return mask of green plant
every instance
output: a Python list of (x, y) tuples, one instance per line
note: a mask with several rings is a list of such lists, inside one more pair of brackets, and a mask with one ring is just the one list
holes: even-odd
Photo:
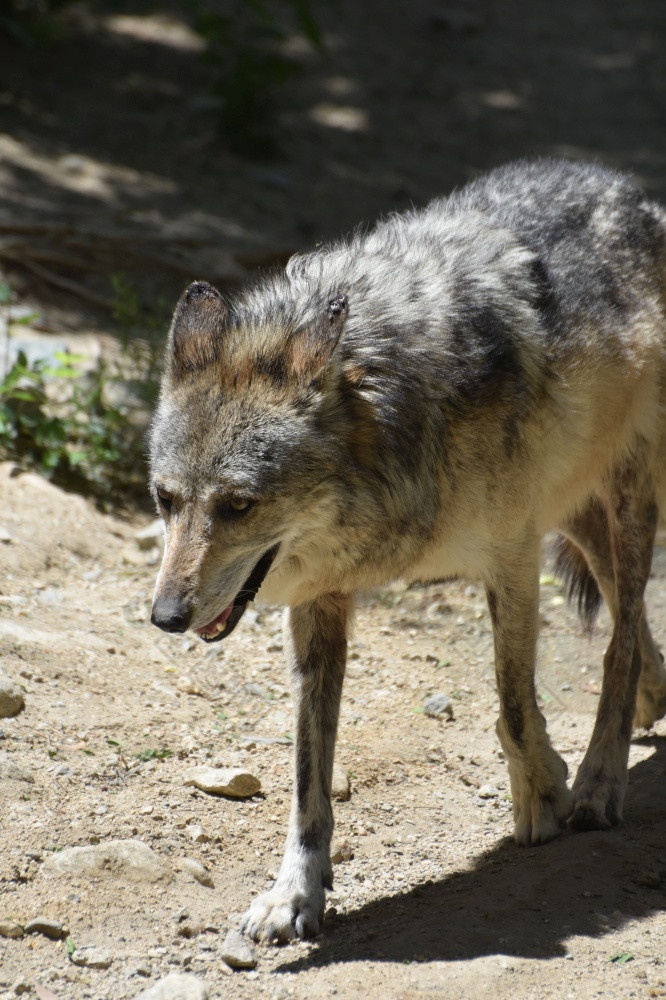
[(39, 360), (29, 363), (22, 350), (0, 384), (0, 455), (36, 469), (61, 485), (95, 495), (104, 503), (118, 499), (125, 489), (138, 484), (137, 472), (140, 437), (124, 412), (106, 401), (105, 390), (114, 377), (103, 360), (98, 361), (92, 371), (83, 371), (82, 358), (67, 354), (55, 354), (56, 365)]
[(167, 748), (163, 748), (161, 749), (148, 749), (143, 751), (139, 751), (136, 755), (136, 759), (142, 762), (147, 762), (153, 760), (164, 760), (173, 756), (173, 751)]
[(237, 0), (225, 14), (220, 14), (205, 0), (190, 0), (197, 30), (207, 44), (205, 60), (217, 69), (217, 79), (213, 86), (213, 93), (220, 103), (220, 125), (229, 146), (240, 154), (260, 158), (276, 155), (277, 145), (271, 126), (274, 116), (276, 89), (299, 69), (298, 63), (281, 51), (281, 44), (287, 38), (289, 22), (293, 22), (309, 41), (319, 49), (323, 47), (322, 36), (309, 0), (281, 0), (277, 12), (261, 0)]
[(66, 5), (66, 0), (9, 0), (5, 0), (6, 8), (0, 15), (0, 32), (5, 31), (15, 40), (27, 46), (47, 46), (58, 40), (62, 32), (62, 27), (57, 18), (57, 12)]

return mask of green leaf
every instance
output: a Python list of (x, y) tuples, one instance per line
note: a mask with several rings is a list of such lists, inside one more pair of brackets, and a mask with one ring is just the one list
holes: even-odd
[(634, 955), (632, 953), (624, 952), (619, 952), (609, 957), (609, 962), (613, 963), (617, 965), (622, 965), (634, 959)]
[(66, 940), (66, 949), (69, 956), (73, 955), (76, 950), (76, 946), (73, 941), (69, 936)]
[(11, 325), (28, 325), (32, 322), (40, 317), (40, 312), (34, 312), (18, 318), (11, 320)]

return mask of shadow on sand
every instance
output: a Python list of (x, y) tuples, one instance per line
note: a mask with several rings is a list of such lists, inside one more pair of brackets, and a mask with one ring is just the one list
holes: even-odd
[(418, 886), (407, 892), (378, 899), (349, 914), (327, 921), (324, 936), (309, 956), (280, 966), (280, 971), (295, 972), (336, 962), (459, 960), (500, 953), (531, 958), (551, 958), (567, 954), (566, 940), (575, 934), (597, 937), (632, 920), (666, 909), (666, 740), (649, 736), (637, 742), (655, 748), (653, 755), (631, 768), (623, 827), (605, 832), (567, 834), (552, 843), (533, 849), (520, 849), (508, 838), (479, 856), (468, 871), (457, 871), (437, 882)]

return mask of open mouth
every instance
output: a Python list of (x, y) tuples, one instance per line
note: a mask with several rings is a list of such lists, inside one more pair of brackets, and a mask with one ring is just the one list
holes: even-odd
[(214, 619), (206, 625), (193, 631), (208, 643), (222, 639), (229, 635), (238, 624), (245, 611), (247, 604), (253, 601), (267, 574), (276, 556), (280, 544), (269, 549), (259, 560), (233, 601)]

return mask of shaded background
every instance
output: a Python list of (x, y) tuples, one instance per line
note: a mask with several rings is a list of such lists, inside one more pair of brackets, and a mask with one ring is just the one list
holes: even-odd
[[(224, 280), (259, 262), (251, 258), (313, 245), (387, 211), (425, 202), (489, 167), (515, 157), (552, 154), (596, 159), (633, 171), (655, 196), (666, 195), (666, 5), (660, 0), (580, 0), (555, 6), (548, 0), (470, 0), (456, 5), (425, 0), (311, 0), (310, 5), (268, 0), (261, 15), (250, 2), (142, 2), (136, 1), (44, 6), (29, 18), (25, 4), (2, 16), (4, 30), (0, 38), (0, 219), (128, 224), (148, 232), (206, 240), (206, 254), (192, 262), (192, 274)], [(255, 57), (256, 82), (237, 81), (239, 49)], [(120, 255), (118, 262), (141, 284), (143, 268)], [(165, 289), (176, 294), (181, 282), (171, 279)], [(298, 18), (301, 8), (310, 13), (312, 25)], [(284, 74), (267, 61), (284, 61)]]
[[(591, 159), (632, 171), (653, 195), (666, 199), (666, 4), (661, 0), (583, 0), (555, 5), (549, 0), (390, 0), (175, 0), (153, 3), (137, 0), (5, 0), (0, 16), (0, 282), (14, 303), (39, 312), (35, 335), (93, 334), (93, 349), (149, 345), (136, 363), (135, 384), (116, 394), (121, 408), (143, 398), (146, 418), (154, 392), (158, 354), (172, 305), (189, 279), (208, 279), (227, 291), (259, 268), (282, 263), (293, 251), (308, 248), (385, 213), (428, 201), (499, 163), (522, 156), (553, 155)], [(87, 353), (91, 340), (73, 345)]]

